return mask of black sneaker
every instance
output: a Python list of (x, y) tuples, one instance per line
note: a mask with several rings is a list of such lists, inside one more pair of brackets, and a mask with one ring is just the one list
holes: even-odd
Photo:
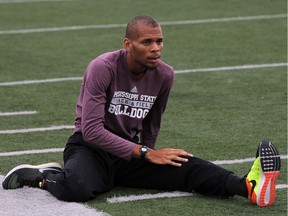
[(14, 189), (21, 188), (24, 186), (34, 187), (39, 188), (44, 188), (44, 177), (48, 174), (46, 173), (51, 172), (58, 173), (62, 171), (61, 165), (57, 163), (45, 163), (47, 164), (36, 165), (38, 166), (30, 165), (26, 164), (20, 165), (12, 169), (5, 177), (2, 183), (3, 188), (6, 189)]

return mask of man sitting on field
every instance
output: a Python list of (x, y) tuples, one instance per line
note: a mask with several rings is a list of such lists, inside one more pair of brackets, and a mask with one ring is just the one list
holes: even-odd
[(256, 159), (248, 175), (244, 177), (237, 176), (231, 172), (212, 163), (193, 156), (182, 149), (165, 148), (161, 149), (156, 148), (156, 141), (160, 128), (161, 120), (164, 113), (174, 78), (174, 72), (172, 67), (160, 60), (163, 44), (163, 38), (161, 26), (155, 19), (149, 16), (136, 16), (127, 25), (124, 43), (124, 49), (106, 53), (99, 56), (87, 66), (76, 107), (76, 118), (74, 132), (69, 138), (64, 151), (64, 165), (63, 170), (59, 163), (49, 163), (36, 166), (30, 165), (20, 165), (11, 170), (6, 176), (3, 182), (3, 189), (16, 189), (25, 185), (42, 188), (48, 191), (60, 200), (82, 202), (95, 198), (100, 194), (111, 190), (114, 186), (146, 188), (170, 191), (174, 190), (200, 193), (206, 195), (215, 195), (221, 197), (226, 197), (238, 195), (248, 198), (251, 202), (260, 206), (268, 206), (273, 204), (276, 196), (276, 182), (280, 168), (280, 157), (274, 145), (268, 141), (263, 141), (259, 144), (256, 155)]

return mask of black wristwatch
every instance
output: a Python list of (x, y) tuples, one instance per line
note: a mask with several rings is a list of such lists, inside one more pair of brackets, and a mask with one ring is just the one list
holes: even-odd
[(140, 149), (140, 159), (145, 159), (145, 157), (149, 150), (148, 147), (143, 145)]

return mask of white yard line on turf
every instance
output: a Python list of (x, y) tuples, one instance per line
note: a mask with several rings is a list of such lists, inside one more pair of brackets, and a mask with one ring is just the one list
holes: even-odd
[(191, 196), (194, 194), (192, 193), (176, 191), (172, 191), (174, 192), (165, 192), (153, 194), (152, 194), (132, 195), (115, 197), (107, 198), (107, 202), (110, 203), (119, 203), (132, 201), (145, 200), (150, 199), (165, 198), (182, 197), (187, 196)]
[[(287, 67), (288, 63), (284, 62), (286, 63), (281, 63), (261, 64), (250, 65), (230, 66), (221, 67), (209, 68), (187, 69), (183, 70), (175, 70), (175, 74), (188, 73), (207, 72), (211, 72), (233, 70), (241, 70), (250, 69), (278, 67)], [(8, 86), (23, 85), (32, 84), (47, 83), (56, 82), (71, 81), (75, 81), (82, 80), (82, 77), (67, 77), (65, 78), (54, 78), (52, 79), (34, 80), (14, 81), (12, 82), (0, 82), (0, 86)]]
[(23, 115), (30, 115), (39, 113), (36, 111), (20, 111), (18, 112), (0, 112), (0, 116), (8, 116)]
[(288, 63), (284, 62), (286, 63), (281, 63), (265, 64), (251, 65), (233, 66), (229, 66), (213, 68), (204, 68), (192, 69), (180, 70), (176, 70), (175, 73), (187, 73), (204, 72), (211, 72), (220, 71), (235, 70), (252, 69), (263, 68), (280, 67), (287, 67), (288, 65)]
[(59, 130), (68, 129), (72, 129), (75, 127), (72, 125), (61, 125), (59, 126), (54, 126), (42, 128), (33, 128), (23, 129), (7, 130), (0, 130), (0, 134), (17, 134), (22, 133), (39, 132), (50, 131)]
[[(196, 24), (215, 23), (228, 22), (245, 21), (258, 20), (273, 19), (286, 18), (288, 14), (274, 14), (270, 15), (265, 15), (251, 16), (237, 17), (219, 18), (203, 19), (195, 20), (191, 20), (169, 21), (165, 21), (159, 23), (163, 26), (174, 25), (187, 25)], [(0, 31), (0, 35), (17, 34), (37, 33), (52, 32), (67, 31), (76, 30), (97, 29), (102, 29), (121, 28), (126, 27), (127, 24), (101, 24), (97, 25), (93, 25), (71, 26), (56, 27), (48, 28), (44, 28), (24, 29), (2, 30)]]
[(12, 86), (19, 85), (34, 84), (45, 83), (58, 82), (69, 81), (82, 80), (82, 77), (67, 77), (65, 78), (54, 78), (50, 79), (36, 80), (26, 80), (22, 81), (8, 82), (0, 82), (0, 86)]
[[(178, 191), (175, 191), (171, 192), (165, 192), (153, 194), (146, 194), (136, 195), (120, 196), (116, 196), (109, 198), (107, 198), (107, 202), (110, 203), (118, 203), (134, 201), (152, 199), (164, 198), (181, 197), (192, 196), (195, 194), (191, 193)], [(276, 185), (276, 188), (279, 189), (283, 189), (288, 188), (288, 185), (284, 184), (283, 184)]]
[(0, 4), (6, 4), (21, 3), (32, 3), (36, 2), (34, 3), (45, 2), (54, 2), (69, 1), (76, 1), (74, 0), (0, 0)]
[(0, 152), (0, 157), (11, 156), (15, 156), (31, 154), (39, 154), (50, 153), (54, 153), (63, 152), (64, 148), (52, 148), (48, 149), (37, 149), (20, 151), (4, 152)]
[[(255, 159), (255, 157), (251, 158), (240, 159), (228, 160), (219, 160), (213, 161), (211, 162), (217, 165), (225, 165), (236, 164), (249, 162), (253, 162)], [(287, 160), (288, 156), (288, 155), (280, 155), (280, 158), (284, 160)]]

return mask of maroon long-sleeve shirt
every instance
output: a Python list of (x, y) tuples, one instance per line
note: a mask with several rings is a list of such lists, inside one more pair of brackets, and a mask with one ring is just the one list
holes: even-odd
[(174, 72), (172, 67), (160, 60), (156, 69), (148, 69), (145, 75), (140, 78), (133, 75), (128, 68), (126, 58), (126, 51), (122, 49), (113, 52), (109, 52), (102, 55), (91, 61), (85, 72), (76, 108), (76, 119), (74, 132), (81, 132), (85, 141), (96, 148), (99, 148), (112, 154), (127, 160), (131, 159), (132, 153), (135, 143), (128, 140), (133, 138), (140, 131), (141, 143), (151, 148), (155, 147), (156, 140), (160, 129), (161, 117), (165, 109), (174, 78)]

